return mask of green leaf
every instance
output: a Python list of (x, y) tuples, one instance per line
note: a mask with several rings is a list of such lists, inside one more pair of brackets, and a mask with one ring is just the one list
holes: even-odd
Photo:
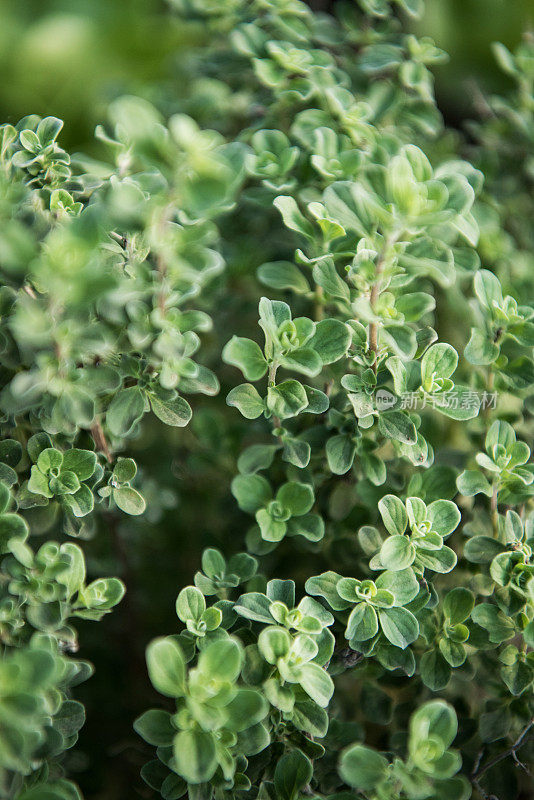
[(464, 555), (467, 560), (473, 563), (490, 563), (494, 557), (501, 553), (505, 550), (505, 545), (498, 541), (490, 537), (484, 536), (475, 536), (468, 540), (464, 546)]
[(0, 482), (0, 514), (6, 511), (9, 505), (11, 497), (8, 487), (3, 483)]
[(259, 267), (257, 272), (258, 278), (263, 284), (280, 291), (289, 289), (298, 294), (305, 294), (309, 292), (310, 288), (307, 280), (302, 273), (293, 263), (286, 261), (278, 261), (265, 263)]
[(430, 391), (435, 378), (445, 379), (450, 378), (457, 368), (458, 360), (458, 355), (456, 351), (450, 344), (441, 343), (432, 345), (424, 354), (421, 361), (421, 370), (422, 386), (426, 391)]
[(352, 467), (356, 451), (356, 446), (352, 438), (348, 435), (343, 434), (339, 434), (329, 438), (326, 444), (326, 454), (329, 468), (333, 474), (340, 475), (345, 474)]
[(272, 601), (282, 602), (290, 608), (295, 605), (295, 582), (292, 580), (273, 579), (267, 582), (266, 595)]
[(346, 354), (350, 345), (351, 337), (348, 327), (340, 321), (335, 319), (325, 319), (318, 322), (315, 328), (315, 332), (311, 340), (306, 344), (310, 347), (318, 354), (323, 364), (327, 365), (336, 362)]
[(67, 568), (57, 576), (57, 580), (66, 587), (68, 599), (83, 587), (86, 573), (84, 556), (83, 552), (79, 546), (70, 542), (68, 542), (61, 545), (60, 551), (68, 556), (69, 560), (69, 564)]
[(441, 638), (439, 641), (439, 649), (442, 655), (451, 667), (456, 668), (460, 666), (465, 662), (466, 656), (466, 650), (463, 644), (456, 642), (449, 638)]
[(320, 356), (310, 347), (306, 346), (287, 353), (281, 358), (280, 363), (282, 367), (313, 377), (319, 374), (322, 368), (322, 362)]
[(457, 487), (459, 492), (465, 496), (473, 496), (477, 494), (482, 493), (489, 497), (492, 495), (492, 488), (489, 482), (481, 472), (470, 470), (466, 470), (457, 477)]
[(312, 225), (304, 216), (300, 211), (294, 198), (290, 196), (281, 196), (274, 199), (274, 204), (282, 216), (284, 224), (289, 228), (299, 233), (311, 241), (314, 237), (314, 230)]
[(360, 455), (360, 461), (364, 475), (374, 486), (379, 486), (385, 483), (387, 475), (387, 471), (384, 461), (374, 453), (368, 453), (364, 451)]
[(445, 660), (438, 649), (433, 649), (423, 654), (420, 663), (420, 667), (421, 677), (424, 684), (433, 691), (439, 691), (447, 685), (450, 679), (451, 673), (451, 669), (449, 665)]
[(431, 400), (432, 406), (446, 416), (452, 419), (461, 421), (475, 418), (479, 412), (481, 401), (481, 397), (469, 389), (460, 385), (456, 385), (450, 393), (446, 392), (442, 394), (433, 394)]
[(500, 351), (499, 346), (492, 341), (484, 332), (476, 328), (471, 328), (471, 336), (465, 348), (464, 353), (467, 360), (472, 364), (478, 366), (482, 366), (491, 364), (498, 358)]
[(261, 631), (258, 638), (258, 647), (261, 654), (266, 661), (271, 664), (276, 664), (279, 658), (283, 658), (288, 653), (291, 643), (291, 638), (286, 629), (280, 627), (272, 626)]
[(237, 737), (239, 748), (244, 756), (253, 756), (266, 749), (269, 745), (271, 741), (269, 733), (265, 725), (260, 723), (247, 729)]
[(408, 523), (408, 517), (405, 506), (400, 499), (393, 495), (389, 494), (384, 496), (378, 503), (378, 509), (382, 518), (385, 527), (391, 535), (398, 535), (403, 534), (407, 527)]
[(475, 597), (471, 591), (463, 587), (455, 587), (446, 594), (443, 603), (443, 610), (447, 618), (450, 625), (456, 625), (465, 621), (470, 615), (474, 607), (475, 601)]
[(280, 542), (284, 537), (287, 530), (287, 523), (284, 521), (277, 520), (265, 509), (259, 509), (256, 513), (256, 520), (260, 529), (261, 537), (268, 542)]
[(282, 419), (293, 417), (297, 415), (307, 407), (308, 403), (308, 398), (305, 390), (301, 383), (295, 380), (287, 380), (274, 387), (268, 387), (267, 406), (272, 414)]
[(385, 589), (392, 593), (395, 599), (395, 605), (402, 606), (407, 605), (417, 596), (420, 586), (411, 567), (403, 570), (393, 571), (386, 570), (377, 578), (375, 582), (377, 589)]
[(326, 707), (330, 701), (334, 691), (334, 685), (332, 680), (328, 673), (317, 664), (310, 662), (301, 666), (298, 670), (298, 681), (303, 690), (321, 707)]
[(116, 578), (99, 578), (94, 581), (85, 588), (79, 592), (80, 598), (88, 608), (107, 610), (118, 604), (124, 595), (125, 591), (124, 583)]
[(242, 663), (243, 655), (242, 647), (237, 639), (227, 638), (209, 644), (200, 654), (198, 662), (198, 671), (211, 679), (215, 678), (221, 681), (235, 682), (240, 672)]
[(239, 457), (237, 464), (239, 472), (243, 474), (254, 474), (259, 471), (270, 467), (273, 461), (274, 455), (279, 448), (278, 445), (256, 444), (249, 447), (244, 450)]
[(240, 689), (234, 698), (225, 708), (225, 713), (227, 716), (226, 727), (233, 731), (237, 732), (245, 730), (256, 724), (266, 717), (269, 711), (269, 705), (265, 698), (257, 691), (250, 689)]
[(71, 510), (75, 517), (84, 517), (94, 509), (95, 501), (92, 492), (89, 487), (82, 483), (78, 491), (73, 494), (64, 494), (62, 497), (62, 503), (67, 506)]
[(51, 448), (51, 441), (49, 435), (43, 432), (32, 435), (28, 441), (27, 448), (28, 454), (33, 462), (36, 463), (40, 454), (44, 449)]
[(145, 712), (136, 719), (133, 725), (135, 731), (146, 741), (150, 744), (157, 746), (170, 746), (177, 732), (171, 723), (171, 716), (169, 712), (157, 709), (153, 709)]
[(426, 314), (435, 309), (436, 303), (432, 295), (422, 292), (413, 293), (402, 295), (398, 298), (395, 304), (396, 309), (404, 316), (406, 321), (411, 322), (418, 322)]
[(498, 278), (491, 272), (483, 269), (477, 272), (474, 279), (474, 290), (481, 304), (486, 308), (491, 311), (502, 305), (503, 301), (502, 289)]
[(142, 417), (145, 411), (145, 402), (142, 390), (137, 386), (133, 386), (122, 390), (115, 394), (107, 411), (106, 418), (107, 425), (112, 434), (118, 437), (124, 437), (130, 434), (137, 423)]
[(308, 404), (305, 409), (306, 413), (320, 414), (325, 413), (329, 407), (329, 397), (323, 392), (310, 386), (303, 386), (307, 397)]
[(25, 519), (14, 513), (4, 513), (0, 515), (0, 553), (4, 553), (8, 552), (10, 540), (25, 541), (29, 533), (29, 529)]
[(385, 568), (392, 571), (403, 570), (411, 565), (414, 561), (416, 552), (414, 546), (406, 536), (397, 534), (387, 538), (383, 544), (380, 551), (380, 561)]
[(329, 720), (327, 712), (311, 700), (306, 700), (295, 703), (292, 714), (292, 724), (299, 730), (318, 738), (324, 737), (327, 733)]
[(406, 414), (400, 411), (385, 411), (380, 413), (378, 420), (378, 427), (382, 435), (389, 439), (393, 439), (408, 444), (415, 444), (417, 440), (417, 431), (414, 424)]
[(534, 678), (534, 672), (532, 668), (528, 663), (519, 660), (509, 666), (505, 666), (501, 668), (501, 675), (504, 682), (513, 696), (518, 696), (524, 692), (531, 684)]
[(308, 758), (299, 750), (293, 750), (282, 757), (278, 762), (275, 769), (274, 778), (274, 783), (277, 795), (282, 800), (294, 800), (299, 797), (300, 791), (310, 783), (313, 775), (313, 769), (312, 764)]
[(318, 576), (311, 577), (306, 581), (305, 588), (307, 593), (311, 595), (324, 597), (332, 609), (339, 611), (344, 610), (350, 607), (351, 603), (342, 599), (338, 593), (336, 587), (341, 577), (338, 573), (331, 571), (327, 571)]
[(391, 348), (395, 355), (405, 360), (414, 359), (417, 349), (417, 338), (415, 333), (408, 325), (392, 325), (383, 327), (381, 333), (382, 338)]
[(64, 453), (63, 460), (62, 469), (68, 470), (74, 473), (80, 481), (88, 480), (93, 475), (96, 468), (97, 461), (96, 454), (91, 451), (72, 448)]
[(282, 458), (283, 460), (300, 468), (305, 468), (309, 463), (311, 455), (311, 447), (309, 443), (299, 439), (293, 438), (289, 436), (283, 436), (283, 451)]
[(417, 556), (419, 563), (428, 569), (444, 574), (451, 571), (457, 563), (457, 558), (456, 553), (450, 548), (444, 545), (440, 550), (428, 549), (420, 546), (417, 551)]
[(31, 468), (29, 482), (28, 480), (27, 488), (29, 492), (43, 496), (48, 498), (52, 498), (54, 493), (51, 490), (49, 486), (49, 479), (39, 468), (35, 463)]
[(424, 11), (424, 0), (397, 0), (397, 1), (404, 11), (411, 16), (416, 18), (420, 18)]
[(502, 420), (495, 420), (490, 427), (487, 433), (485, 441), (485, 449), (491, 454), (496, 447), (500, 446), (509, 454), (516, 443), (515, 432), (510, 424)]
[(386, 775), (386, 771), (389, 765), (387, 759), (374, 750), (359, 744), (354, 744), (344, 750), (341, 754), (339, 769), (342, 780), (350, 786), (363, 791), (370, 791), (375, 789)]
[(120, 483), (127, 483), (133, 480), (137, 472), (137, 467), (135, 461), (131, 458), (119, 457), (113, 470), (113, 477)]
[(67, 738), (75, 735), (83, 726), (85, 722), (85, 709), (82, 703), (74, 700), (64, 700), (58, 711), (54, 716), (53, 721), (54, 728), (63, 736)]
[(270, 612), (271, 601), (265, 595), (258, 592), (250, 592), (241, 596), (234, 606), (234, 611), (245, 618), (264, 623), (272, 624), (273, 618)]
[(384, 219), (384, 210), (377, 196), (371, 193), (361, 182), (340, 181), (332, 184), (324, 191), (323, 200), (328, 216), (347, 230), (353, 232), (362, 237), (367, 235), (375, 228), (379, 219)]
[(336, 270), (334, 262), (331, 258), (326, 258), (316, 263), (313, 268), (313, 277), (316, 284), (322, 288), (327, 294), (334, 298), (347, 302), (350, 300), (350, 291), (348, 285), (339, 275)]
[(427, 742), (429, 738), (438, 738), (446, 749), (451, 745), (456, 736), (458, 728), (456, 714), (452, 706), (442, 700), (437, 699), (427, 702), (413, 714), (410, 720), (410, 739), (415, 742)]
[(150, 643), (147, 649), (146, 655), (149, 677), (155, 689), (168, 697), (183, 697), (185, 690), (185, 660), (181, 649), (175, 639), (168, 637), (166, 638), (159, 638)]
[(461, 519), (461, 515), (459, 510), (455, 503), (447, 500), (436, 500), (427, 506), (427, 514), (428, 518), (432, 524), (432, 530), (444, 538), (451, 534), (457, 527)]
[(507, 617), (495, 606), (486, 602), (476, 605), (471, 614), (472, 620), (487, 631), (489, 635), (490, 641), (498, 644), (513, 637), (515, 633), (514, 626), (512, 620)]
[(195, 621), (199, 621), (206, 608), (206, 603), (203, 595), (195, 586), (188, 586), (181, 590), (176, 601), (176, 612), (179, 619), (184, 622), (190, 620)]
[(253, 513), (259, 508), (266, 505), (272, 499), (272, 493), (268, 482), (263, 476), (257, 475), (243, 475), (237, 477), (232, 481), (231, 488), (232, 493), (236, 499), (240, 508), (249, 513)]
[(163, 397), (163, 393), (156, 394), (152, 392), (149, 396), (150, 405), (153, 412), (159, 419), (167, 425), (178, 427), (183, 427), (187, 425), (191, 419), (192, 415), (192, 410), (189, 404), (185, 399), (178, 395), (169, 398)]
[(130, 515), (139, 515), (143, 514), (146, 508), (146, 502), (140, 493), (132, 487), (126, 486), (120, 486), (113, 489), (113, 498), (118, 508)]
[(57, 478), (53, 476), (50, 480), (50, 485), (56, 494), (74, 494), (80, 489), (80, 481), (74, 472), (62, 468), (60, 474)]
[(289, 536), (301, 535), (309, 541), (316, 542), (322, 539), (325, 531), (325, 526), (322, 517), (317, 514), (309, 513), (289, 520), (287, 524), (287, 531)]
[(419, 632), (419, 626), (417, 620), (413, 614), (405, 608), (398, 607), (394, 607), (389, 609), (380, 609), (379, 614), (380, 624), (383, 632), (387, 639), (394, 645), (404, 649), (418, 638)]
[(53, 448), (46, 448), (39, 453), (37, 460), (37, 466), (43, 474), (47, 474), (52, 470), (58, 470), (61, 468), (63, 461), (63, 456), (61, 452)]
[(234, 336), (225, 346), (222, 356), (224, 361), (237, 367), (241, 370), (246, 379), (254, 381), (258, 380), (266, 374), (268, 366), (264, 356), (258, 344), (252, 340), (240, 337)]
[(376, 612), (374, 608), (366, 603), (362, 602), (357, 604), (353, 609), (347, 622), (346, 637), (349, 641), (354, 641), (358, 642), (365, 641), (375, 636), (378, 631), (378, 621)]
[(294, 481), (292, 481), (283, 485), (277, 492), (276, 498), (284, 508), (289, 510), (292, 516), (301, 516), (306, 513), (312, 508), (314, 501), (314, 494), (313, 489), (310, 485)]
[(212, 578), (220, 575), (224, 575), (226, 571), (226, 562), (220, 551), (214, 548), (208, 548), (203, 551), (202, 558), (202, 568), (206, 575)]
[(218, 765), (214, 738), (212, 733), (199, 730), (183, 730), (176, 737), (174, 741), (174, 760), (177, 773), (189, 783), (198, 784), (208, 782), (214, 775)]
[(248, 383), (244, 383), (236, 387), (229, 392), (226, 399), (227, 405), (236, 407), (245, 418), (250, 419), (256, 419), (265, 411), (265, 404), (255, 387)]

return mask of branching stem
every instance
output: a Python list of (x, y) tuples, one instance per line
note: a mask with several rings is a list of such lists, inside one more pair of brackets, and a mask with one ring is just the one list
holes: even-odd
[(506, 750), (498, 754), (481, 766), (483, 751), (479, 753), (470, 777), (473, 785), (485, 800), (491, 796), (481, 787), (480, 782), (481, 778), (492, 768), (506, 758), (511, 756), (517, 765), (530, 774), (525, 765), (520, 762), (517, 755), (517, 751), (526, 743), (529, 734), (534, 725), (534, 717), (529, 722), (523, 729), (512, 745)]

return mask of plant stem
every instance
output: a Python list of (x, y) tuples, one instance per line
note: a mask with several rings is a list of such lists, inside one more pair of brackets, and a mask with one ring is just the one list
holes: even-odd
[[(276, 361), (272, 361), (269, 367), (268, 380), (268, 387), (274, 387), (276, 383), (276, 373), (278, 368), (278, 364)], [(272, 419), (274, 428), (281, 428), (281, 419), (277, 416), (273, 416)]]
[[(395, 243), (401, 233), (392, 233), (386, 239), (383, 247), (377, 259), (375, 267), (375, 278), (370, 295), (370, 305), (373, 312), (379, 298), (381, 290), (381, 280), (389, 250)], [(375, 374), (377, 373), (378, 341), (378, 322), (369, 322), (368, 342), (369, 350), (375, 354), (375, 359), (372, 365), (372, 369)]]
[(323, 318), (324, 290), (322, 286), (317, 286), (315, 292), (315, 311), (314, 315), (315, 317), (315, 321), (321, 321)]
[(482, 768), (480, 766), (483, 753), (481, 752), (476, 760), (473, 772), (471, 774), (471, 781), (473, 785), (484, 798), (490, 797), (480, 785), (480, 780), (484, 775), (488, 771), (507, 757), (512, 756), (517, 765), (523, 767), (528, 774), (528, 769), (520, 762), (517, 756), (517, 750), (526, 742), (527, 736), (534, 725), (534, 718), (532, 718), (522, 731), (511, 747), (490, 759)]
[(91, 427), (90, 432), (96, 445), (97, 449), (103, 453), (107, 461), (111, 463), (112, 459), (111, 452), (101, 424), (100, 420), (97, 418)]
[[(166, 308), (168, 292), (168, 288), (166, 284), (167, 276), (167, 264), (166, 259), (160, 249), (156, 256), (156, 263), (159, 276), (160, 285), (157, 297), (158, 307), (163, 318), (166, 314)], [(173, 208), (171, 203), (164, 208), (161, 218), (158, 223), (158, 230), (161, 241), (164, 242), (165, 229), (170, 220)]]
[(493, 489), (491, 500), (491, 515), (492, 519), (493, 531), (494, 536), (497, 536), (498, 532), (498, 484), (494, 482)]

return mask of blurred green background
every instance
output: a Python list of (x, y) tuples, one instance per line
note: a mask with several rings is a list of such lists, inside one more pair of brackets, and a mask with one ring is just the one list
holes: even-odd
[[(155, 100), (178, 88), (177, 55), (187, 46), (186, 35), (163, 0), (1, 0), (0, 41), (0, 115), (3, 121), (15, 121), (28, 113), (53, 114), (65, 120), (64, 145), (89, 149), (95, 124), (104, 116), (106, 104), (112, 98), (124, 92), (141, 94)], [(489, 44), (497, 39), (512, 47), (517, 42), (521, 31), (534, 24), (534, 0), (428, 0), (425, 18), (417, 26), (418, 32), (431, 36), (452, 56), (449, 64), (436, 70), (438, 96), (449, 121), (457, 123), (471, 112), (472, 94), (468, 87), (475, 81), (485, 91), (500, 90), (503, 80), (494, 65)]]
[[(196, 402), (192, 427), (167, 434), (163, 451), (161, 433), (148, 430), (135, 445), (138, 457), (154, 480), (154, 501), (149, 507), (168, 506), (161, 515), (125, 522), (118, 530), (102, 529), (94, 540), (83, 543), (94, 575), (121, 574), (129, 588), (126, 601), (99, 625), (80, 624), (81, 656), (94, 662), (97, 674), (76, 693), (87, 706), (88, 720), (77, 747), (69, 757), (69, 769), (89, 800), (114, 800), (151, 796), (138, 777), (146, 752), (130, 726), (135, 716), (155, 702), (145, 672), (142, 652), (151, 637), (177, 629), (173, 602), (181, 586), (192, 581), (202, 547), (226, 541), (225, 550), (233, 550), (236, 528), (243, 530), (243, 521), (229, 492), (229, 483), (241, 443), (225, 417), (202, 413), (202, 402)], [(66, 120), (60, 143), (70, 150), (92, 150), (94, 125), (105, 117), (106, 103), (123, 92), (142, 95), (169, 112), (184, 86), (189, 34), (170, 13), (164, 0), (0, 0), (0, 120), (14, 122), (26, 114), (54, 115)], [(512, 49), (520, 40), (521, 32), (534, 25), (534, 0), (427, 0), (427, 13), (416, 29), (419, 34), (431, 36), (451, 56), (450, 63), (435, 69), (438, 101), (448, 124), (461, 128), (464, 120), (476, 115), (474, 85), (489, 94), (506, 88), (506, 81), (494, 64), (490, 43), (499, 39)], [(283, 577), (290, 555), (281, 549), (276, 573)], [(230, 320), (236, 315), (231, 298), (222, 313)], [(215, 364), (219, 356), (212, 347), (211, 358)], [(193, 455), (188, 455), (187, 445), (193, 443)], [(210, 354), (209, 340), (204, 352)]]

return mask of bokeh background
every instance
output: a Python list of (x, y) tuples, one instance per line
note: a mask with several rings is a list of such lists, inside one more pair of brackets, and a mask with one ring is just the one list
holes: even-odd
[[(89, 718), (68, 766), (88, 800), (114, 800), (150, 796), (139, 778), (139, 767), (146, 760), (144, 746), (131, 729), (134, 717), (155, 702), (144, 670), (144, 647), (153, 636), (177, 630), (174, 601), (180, 587), (191, 582), (203, 547), (224, 542), (225, 552), (241, 544), (244, 521), (228, 490), (242, 441), (221, 403), (219, 411), (198, 400), (191, 428), (161, 435), (159, 428), (147, 429), (133, 448), (153, 481), (148, 513), (140, 520), (130, 520), (117, 529), (103, 528), (93, 540), (83, 543), (94, 575), (121, 574), (129, 589), (126, 601), (100, 624), (80, 623), (81, 656), (94, 662), (97, 674), (79, 689), (78, 696), (86, 705)], [(184, 89), (191, 32), (171, 16), (167, 4), (159, 0), (0, 0), (0, 120), (14, 122), (26, 114), (55, 115), (66, 121), (60, 142), (68, 149), (95, 152), (93, 133), (110, 100), (124, 92), (144, 96), (170, 114)], [(495, 93), (506, 89), (506, 80), (495, 66), (490, 44), (498, 39), (513, 49), (525, 30), (534, 26), (534, 0), (427, 0), (427, 14), (417, 26), (417, 33), (430, 36), (451, 55), (450, 62), (435, 70), (438, 102), (448, 125), (461, 129), (476, 113), (476, 92)], [(289, 561), (281, 548), (277, 573), (283, 577)], [(232, 330), (232, 300), (220, 314), (228, 316), (228, 330)], [(222, 397), (236, 376), (229, 375), (227, 388), (223, 372)], [(311, 0), (311, 4), (324, 9), (329, 0)], [(218, 355), (212, 346), (211, 358), (215, 364)], [(209, 338), (204, 351), (210, 360)]]

